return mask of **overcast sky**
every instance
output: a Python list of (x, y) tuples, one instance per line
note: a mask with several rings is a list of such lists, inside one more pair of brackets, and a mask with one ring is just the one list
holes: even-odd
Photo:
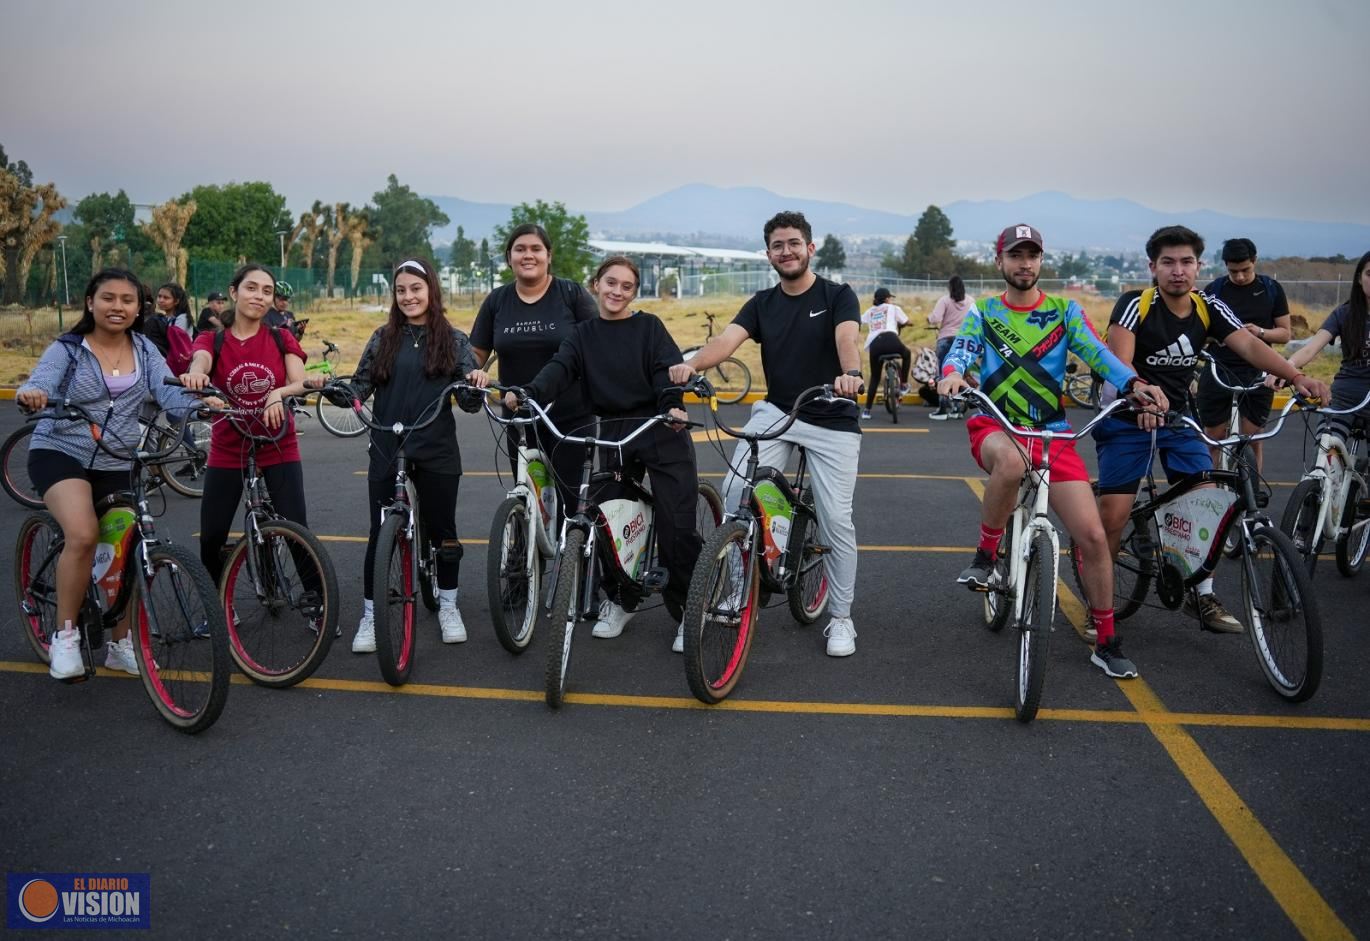
[(114, 6), (65, 0), (0, 0), (0, 144), (71, 198), (123, 187), (136, 202), (159, 202), (201, 183), (267, 179), (299, 209), (315, 199), (365, 202), (392, 171), (418, 191), (487, 202), (559, 199), (576, 209), (619, 210), (686, 182), (761, 186), (780, 193), (908, 212), (961, 199), (1014, 198), (1049, 189), (1087, 198), (1125, 197), (1164, 211), (1209, 208), (1240, 215), (1369, 222), (1370, 60), (1365, 0), (1207, 2), (885, 2), (881, 0), (625, 2), (298, 2), (128, 0)]

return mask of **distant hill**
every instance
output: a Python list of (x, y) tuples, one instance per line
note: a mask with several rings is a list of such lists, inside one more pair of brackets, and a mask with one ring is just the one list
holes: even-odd
[[(1017, 200), (958, 201), (942, 205), (959, 239), (989, 243), (1005, 225), (1027, 221), (1042, 230), (1051, 249), (1102, 251), (1139, 251), (1149, 234), (1162, 225), (1177, 223), (1193, 227), (1215, 248), (1225, 237), (1244, 236), (1254, 240), (1264, 257), (1344, 254), (1354, 258), (1370, 247), (1370, 225), (1237, 217), (1205, 209), (1176, 213), (1160, 212), (1126, 199), (1087, 200), (1056, 192), (1043, 192)], [(571, 208), (585, 214), (591, 230), (626, 238), (679, 234), (678, 241), (698, 244), (702, 235), (718, 241), (742, 239), (759, 246), (763, 222), (781, 208), (803, 211), (820, 239), (823, 234), (905, 237), (915, 228), (919, 214), (901, 214), (842, 203), (781, 196), (760, 187), (723, 188), (691, 183), (649, 199), (624, 211), (606, 212)], [(510, 205), (471, 202), (451, 197), (432, 196), (454, 223), (434, 233), (435, 242), (451, 242), (458, 222), (477, 241), (509, 218)]]

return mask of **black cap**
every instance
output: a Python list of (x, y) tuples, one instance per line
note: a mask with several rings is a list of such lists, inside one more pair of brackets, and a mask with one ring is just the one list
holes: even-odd
[(895, 296), (886, 288), (884, 287), (878, 287), (874, 293), (874, 303), (877, 305), (885, 303), (890, 298)]
[(217, 300), (221, 301), (225, 301), (228, 299), (224, 293), (215, 291), (210, 293), (207, 298), (207, 302), (212, 302)]

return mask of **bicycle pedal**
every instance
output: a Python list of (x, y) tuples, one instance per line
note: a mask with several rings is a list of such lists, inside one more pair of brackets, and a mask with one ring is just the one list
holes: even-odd
[(644, 588), (650, 591), (660, 591), (665, 588), (669, 580), (669, 573), (667, 569), (663, 567), (653, 567), (643, 575), (641, 583)]
[(1256, 498), (1256, 507), (1259, 509), (1263, 509), (1268, 508), (1270, 502), (1271, 494), (1266, 491), (1258, 491), (1255, 496)]

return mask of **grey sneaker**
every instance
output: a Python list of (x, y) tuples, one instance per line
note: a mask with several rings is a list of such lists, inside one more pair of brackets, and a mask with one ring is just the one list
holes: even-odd
[(1116, 634), (1107, 643), (1102, 645), (1096, 644), (1094, 651), (1091, 656), (1091, 662), (1104, 671), (1106, 675), (1115, 678), (1135, 678), (1139, 675), (1137, 669), (1133, 663), (1123, 655), (1119, 638)]
[(374, 616), (364, 614), (359, 622), (358, 629), (352, 642), (351, 649), (353, 653), (376, 653), (375, 627)]
[(133, 675), (139, 675), (139, 670), (131, 637), (127, 635), (119, 641), (107, 644), (107, 653), (104, 665), (106, 669), (121, 671)]
[(1185, 599), (1185, 611), (1199, 618), (1202, 629), (1210, 632), (1228, 634), (1241, 634), (1246, 630), (1241, 622), (1228, 612), (1213, 593), (1198, 596), (1196, 609), (1192, 592)]
[(988, 554), (977, 547), (972, 563), (960, 575), (957, 580), (958, 584), (966, 585), (971, 591), (985, 591), (989, 589), (994, 563)]

